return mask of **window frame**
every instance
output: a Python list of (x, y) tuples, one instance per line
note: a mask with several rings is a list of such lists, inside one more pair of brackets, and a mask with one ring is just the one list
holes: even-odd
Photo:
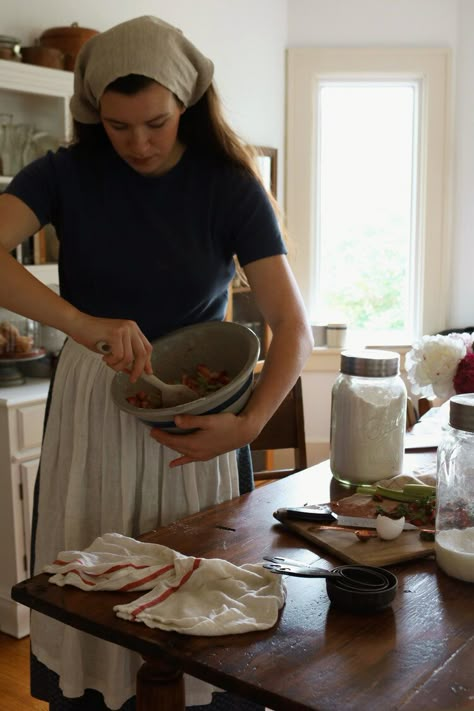
[(452, 181), (451, 150), (452, 140), (451, 51), (447, 48), (308, 48), (290, 48), (287, 52), (287, 125), (285, 207), (289, 234), (294, 246), (290, 253), (290, 259), (307, 308), (310, 314), (317, 249), (314, 239), (318, 208), (316, 204), (318, 127), (318, 86), (320, 82), (349, 80), (378, 81), (415, 80), (419, 86), (419, 146), (417, 184), (418, 200), (414, 218), (417, 237), (415, 251), (415, 281), (420, 285), (415, 301), (412, 340), (424, 334), (434, 333), (446, 327), (452, 233), (451, 225)]

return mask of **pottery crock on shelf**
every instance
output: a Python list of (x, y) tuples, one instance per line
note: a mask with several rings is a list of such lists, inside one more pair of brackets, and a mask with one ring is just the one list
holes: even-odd
[(22, 61), (25, 63), (52, 68), (61, 69), (65, 69), (65, 56), (63, 52), (56, 48), (37, 45), (26, 47), (21, 48)]
[(84, 43), (89, 39), (99, 33), (97, 30), (80, 27), (75, 21), (71, 26), (65, 27), (55, 27), (45, 30), (41, 35), (39, 39), (41, 46), (50, 47), (61, 50), (65, 56), (65, 61), (64, 68), (69, 71), (73, 70), (77, 54)]

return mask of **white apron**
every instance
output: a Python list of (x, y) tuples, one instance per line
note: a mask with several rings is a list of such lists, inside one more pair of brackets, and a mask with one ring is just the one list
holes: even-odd
[[(172, 469), (167, 464), (178, 455), (150, 438), (150, 428), (117, 408), (110, 397), (110, 386), (115, 372), (103, 363), (102, 357), (69, 339), (64, 346), (58, 365), (41, 457), (39, 508), (34, 575), (40, 573), (44, 565), (51, 563), (60, 551), (86, 548), (97, 537), (111, 531), (133, 537), (239, 495), (238, 471), (235, 451), (222, 455), (208, 462), (199, 462)], [(111, 709), (119, 709), (135, 692), (136, 674), (143, 661), (138, 654), (78, 631), (46, 616), (32, 612), (31, 639), (33, 655), (60, 676), (60, 687), (65, 697), (81, 697), (87, 687), (103, 693), (106, 705)], [(186, 675), (186, 705), (208, 704), (216, 688)]]

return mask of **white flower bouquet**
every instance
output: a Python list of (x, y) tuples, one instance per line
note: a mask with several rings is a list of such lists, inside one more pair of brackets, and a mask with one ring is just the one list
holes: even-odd
[(423, 336), (406, 355), (405, 364), (407, 375), (413, 394), (430, 399), (437, 397), (445, 400), (457, 393), (474, 392), (474, 357), (473, 346), (474, 334), (464, 333), (451, 333), (446, 335)]

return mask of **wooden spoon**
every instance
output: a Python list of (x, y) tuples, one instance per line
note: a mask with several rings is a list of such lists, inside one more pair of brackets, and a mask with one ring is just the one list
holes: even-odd
[[(187, 403), (195, 400), (200, 397), (196, 392), (187, 386), (182, 384), (169, 384), (164, 382), (155, 375), (143, 372), (140, 376), (140, 378), (155, 387), (160, 391), (162, 399), (162, 406), (165, 408)], [(96, 345), (97, 350), (101, 353), (106, 354), (110, 354), (111, 350), (110, 345), (103, 341), (99, 341)]]
[(183, 384), (168, 384), (164, 382), (155, 375), (143, 372), (140, 377), (143, 380), (160, 390), (162, 398), (163, 407), (173, 407), (177, 405), (184, 404), (195, 400), (200, 397), (197, 393), (187, 386)]

